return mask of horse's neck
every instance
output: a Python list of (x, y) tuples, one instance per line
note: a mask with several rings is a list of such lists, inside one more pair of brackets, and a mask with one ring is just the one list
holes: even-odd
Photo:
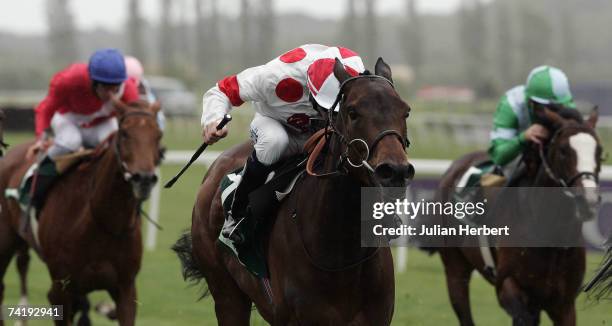
[[(353, 177), (343, 175), (326, 178), (307, 177), (299, 192), (303, 192), (298, 196), (301, 202), (296, 213), (304, 219), (300, 223), (303, 240), (306, 247), (311, 253), (314, 259), (323, 264), (333, 262), (346, 265), (347, 262), (353, 262), (358, 258), (363, 256), (360, 239), (360, 206), (361, 186)], [(331, 153), (337, 152), (338, 147), (331, 146), (327, 159), (323, 165), (325, 171), (335, 171), (337, 162), (336, 156)]]
[(124, 180), (120, 166), (114, 150), (114, 140), (109, 147), (93, 168), (94, 171), (92, 193), (90, 197), (90, 213), (95, 222), (103, 227), (109, 232), (116, 235), (123, 233), (135, 227), (136, 219), (137, 202), (134, 198), (130, 184)]
[(304, 241), (307, 247), (318, 261), (325, 262), (342, 260), (351, 261), (360, 254), (360, 186), (350, 178), (344, 176), (325, 179), (312, 180), (310, 184), (316, 190), (309, 195), (302, 195), (303, 205), (309, 207), (308, 212), (296, 212), (304, 218), (301, 223)]

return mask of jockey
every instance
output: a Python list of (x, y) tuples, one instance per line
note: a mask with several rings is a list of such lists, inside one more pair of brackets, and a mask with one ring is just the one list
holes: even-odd
[(91, 56), (88, 64), (76, 63), (55, 74), (51, 80), (47, 96), (35, 109), (35, 129), (38, 140), (35, 146), (41, 149), (45, 141), (47, 128), (52, 128), (54, 135), (54, 140), (43, 159), (38, 164), (35, 181), (32, 185), (34, 192), (31, 196), (28, 182), (22, 187), (20, 196), (38, 208), (42, 203), (43, 195), (60, 173), (56, 168), (55, 159), (59, 156), (74, 152), (83, 147), (95, 147), (118, 129), (118, 123), (115, 117), (115, 110), (111, 100), (112, 96), (117, 96), (126, 102), (132, 102), (139, 99), (138, 90), (134, 81), (127, 78), (123, 55), (117, 49), (103, 49), (97, 51)]
[(559, 69), (548, 66), (540, 66), (531, 71), (528, 77), (526, 85), (517, 86), (508, 91), (500, 100), (494, 118), (494, 126), (491, 135), (491, 144), (488, 152), (496, 165), (504, 166), (518, 157), (528, 142), (540, 144), (548, 138), (551, 133), (542, 125), (534, 122), (534, 108), (541, 106), (555, 105), (573, 109), (576, 108), (570, 88), (567, 76)]
[(238, 74), (227, 77), (221, 80), (203, 95), (203, 113), (201, 121), (204, 141), (211, 145), (228, 134), (227, 127), (216, 131), (216, 127), (224, 116), (233, 108), (250, 101), (256, 113), (250, 125), (251, 139), (254, 145), (254, 150), (247, 160), (237, 189), (234, 194), (233, 202), (221, 234), (239, 244), (244, 242), (244, 236), (238, 228), (239, 224), (248, 216), (248, 194), (263, 184), (271, 170), (271, 166), (284, 158), (300, 153), (305, 142), (312, 133), (309, 119), (320, 115), (313, 107), (313, 101), (324, 109), (330, 109), (337, 97), (340, 84), (333, 74), (335, 58), (340, 59), (348, 73), (354, 76), (364, 71), (364, 65), (358, 54), (347, 48), (312, 44), (301, 46), (286, 53), (263, 65), (247, 69)]
[[(148, 81), (144, 77), (144, 69), (142, 63), (136, 57), (130, 56), (125, 56), (125, 63), (127, 74), (127, 76), (135, 81), (138, 88), (140, 99), (146, 101), (151, 104), (157, 101), (157, 99)], [(157, 120), (160, 130), (164, 131), (165, 127), (165, 117), (164, 113), (160, 110), (157, 115)]]

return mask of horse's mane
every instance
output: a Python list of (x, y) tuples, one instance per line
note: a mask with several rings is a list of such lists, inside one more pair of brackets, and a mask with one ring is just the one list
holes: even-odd
[(146, 108), (149, 106), (149, 102), (145, 100), (141, 99), (137, 99), (139, 100), (132, 101), (125, 104), (131, 108), (136, 109), (141, 109)]
[(565, 119), (570, 120), (572, 120), (580, 124), (584, 124), (584, 119), (581, 113), (577, 110), (563, 107), (558, 111), (559, 115)]
[(580, 124), (584, 124), (584, 119), (582, 115), (577, 109), (569, 108), (565, 106), (561, 105), (552, 104), (550, 107), (552, 111), (557, 113), (558, 114), (563, 118), (567, 120), (572, 120)]

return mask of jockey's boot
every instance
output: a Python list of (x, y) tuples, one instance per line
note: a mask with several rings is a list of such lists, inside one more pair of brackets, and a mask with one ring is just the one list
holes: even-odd
[(20, 190), (20, 201), (28, 207), (33, 207), (37, 209), (41, 208), (48, 190), (59, 175), (56, 166), (55, 161), (48, 156), (46, 156), (39, 162), (38, 166), (28, 178), (24, 186)]
[(248, 197), (250, 193), (264, 184), (268, 175), (271, 171), (271, 167), (265, 165), (258, 161), (254, 151), (248, 158), (242, 173), (241, 179), (235, 192), (230, 210), (228, 213), (227, 220), (224, 224), (222, 231), (223, 236), (230, 239), (236, 244), (240, 244), (244, 243), (247, 235), (243, 230), (241, 224), (245, 224), (246, 220), (250, 215), (248, 211), (249, 207)]

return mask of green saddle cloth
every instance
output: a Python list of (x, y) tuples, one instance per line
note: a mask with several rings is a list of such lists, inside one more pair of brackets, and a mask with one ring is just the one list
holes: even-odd
[[(247, 212), (252, 215), (248, 217), (238, 225), (239, 230), (245, 237), (245, 242), (237, 246), (229, 239), (220, 234), (218, 238), (221, 243), (231, 250), (243, 266), (254, 275), (260, 278), (268, 277), (268, 270), (266, 261), (265, 246), (273, 218), (281, 202), (292, 190), (305, 169), (305, 156), (298, 155), (283, 162), (281, 166), (274, 170), (272, 178), (262, 186), (249, 195), (249, 208)], [(231, 207), (235, 191), (241, 178), (242, 167), (225, 176), (220, 183), (221, 195), (224, 214), (226, 218)]]
[[(263, 242), (261, 236), (261, 232), (256, 232), (259, 228), (255, 225), (256, 223), (255, 219), (249, 216), (239, 226), (243, 234), (252, 230), (250, 236), (247, 236), (245, 241), (242, 245), (237, 246), (229, 239), (220, 234), (218, 238), (221, 243), (233, 252), (243, 266), (253, 274), (260, 278), (268, 277), (268, 271), (263, 248)], [(228, 212), (231, 208), (234, 193), (240, 180), (242, 168), (230, 174), (226, 175), (221, 182), (220, 186), (222, 193), (222, 200), (224, 216), (227, 216)]]

